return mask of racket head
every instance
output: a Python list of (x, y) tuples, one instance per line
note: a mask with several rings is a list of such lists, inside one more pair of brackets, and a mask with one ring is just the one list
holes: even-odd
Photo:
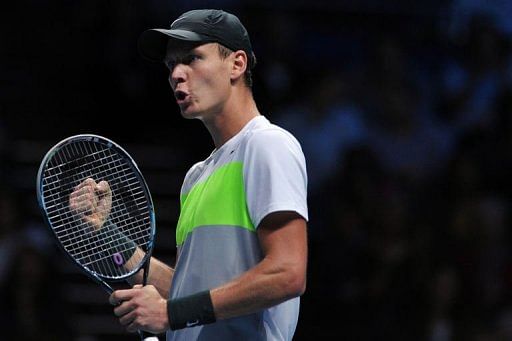
[[(37, 177), (37, 198), (47, 225), (62, 251), (89, 276), (96, 280), (121, 281), (133, 275), (149, 262), (153, 250), (156, 227), (153, 202), (146, 182), (134, 160), (121, 146), (104, 137), (91, 134), (82, 134), (69, 137), (59, 142), (49, 150), (42, 160)], [(98, 183), (103, 180), (108, 182), (112, 193), (111, 211), (104, 225), (110, 224), (138, 247), (144, 251), (144, 256), (130, 262), (129, 267), (119, 261), (119, 255), (126, 251), (134, 251), (134, 245), (130, 243), (123, 244), (117, 240), (117, 248), (112, 248), (112, 238), (109, 239), (105, 228), (96, 231), (86, 224), (81, 217), (69, 209), (69, 196), (75, 188), (87, 178), (92, 178)]]

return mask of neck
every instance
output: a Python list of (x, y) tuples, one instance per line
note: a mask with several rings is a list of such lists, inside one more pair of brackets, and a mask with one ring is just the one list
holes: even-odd
[[(234, 90), (228, 101), (226, 102), (221, 111), (207, 119), (203, 119), (203, 122), (210, 133), (216, 148), (219, 148), (231, 138), (241, 131), (244, 126), (253, 118), (260, 115), (249, 88)], [(242, 91), (244, 93), (236, 93)]]

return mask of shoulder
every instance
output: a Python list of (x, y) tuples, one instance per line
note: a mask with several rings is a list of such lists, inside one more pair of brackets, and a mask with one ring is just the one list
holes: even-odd
[(247, 134), (246, 145), (248, 149), (262, 149), (270, 151), (283, 148), (288, 149), (296, 149), (302, 152), (300, 144), (296, 138), (289, 132), (283, 128), (269, 122), (268, 120), (264, 119), (265, 120), (256, 126)]
[(247, 171), (257, 169), (273, 169), (297, 165), (301, 168), (305, 167), (305, 158), (300, 144), (292, 134), (279, 126), (272, 124), (265, 119), (264, 123), (254, 127), (247, 135), (243, 148), (243, 154), (244, 170)]

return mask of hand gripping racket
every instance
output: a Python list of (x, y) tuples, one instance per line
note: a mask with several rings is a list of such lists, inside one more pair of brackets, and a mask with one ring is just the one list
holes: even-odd
[[(63, 252), (87, 275), (99, 284), (110, 294), (115, 290), (106, 281), (121, 281), (131, 276), (143, 268), (143, 285), (146, 285), (155, 234), (155, 220), (153, 204), (147, 185), (135, 162), (125, 150), (109, 139), (95, 135), (76, 135), (63, 140), (50, 149), (41, 163), (37, 178), (37, 193), (39, 205), (42, 210), (48, 226)], [(140, 331), (141, 340), (159, 340)]]

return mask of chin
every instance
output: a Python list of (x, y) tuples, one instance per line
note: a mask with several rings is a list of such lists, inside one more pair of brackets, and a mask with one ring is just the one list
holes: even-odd
[(193, 111), (189, 109), (185, 110), (181, 110), (181, 114), (183, 118), (188, 119), (201, 119), (202, 116), (201, 113), (197, 112), (198, 111)]

